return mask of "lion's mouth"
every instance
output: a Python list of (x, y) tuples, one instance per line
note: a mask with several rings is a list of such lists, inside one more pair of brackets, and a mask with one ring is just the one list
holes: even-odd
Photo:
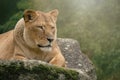
[(40, 45), (36, 45), (40, 48), (40, 50), (47, 52), (50, 52), (52, 50), (52, 46), (50, 44), (45, 46)]
[(50, 47), (52, 46), (50, 44), (46, 46), (43, 46), (38, 44), (37, 46), (41, 48), (45, 48)]

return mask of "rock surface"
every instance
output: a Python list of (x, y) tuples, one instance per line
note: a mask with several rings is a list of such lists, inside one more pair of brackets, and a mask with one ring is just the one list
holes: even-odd
[(59, 38), (58, 41), (58, 45), (59, 45), (62, 52), (65, 57), (65, 58), (67, 62), (67, 67), (69, 68), (60, 68), (49, 64), (41, 61), (35, 60), (19, 61), (0, 61), (0, 80), (97, 80), (96, 78), (95, 69), (92, 63), (88, 58), (87, 56), (83, 54), (80, 50), (79, 44), (76, 40), (70, 39), (63, 39)]
[(91, 80), (86, 74), (82, 73), (79, 71), (74, 70), (70, 69), (60, 68), (62, 67), (57, 67), (41, 61), (35, 60), (26, 60), (22, 61), (0, 61), (0, 80)]
[(93, 80), (97, 80), (96, 76), (95, 67), (94, 66), (87, 56), (81, 52), (80, 47), (78, 41), (71, 39), (66, 39), (58, 38), (58, 41), (57, 41), (62, 53), (64, 54), (62, 55), (64, 55), (67, 62), (67, 66), (70, 68), (75, 68), (79, 69), (85, 73)]

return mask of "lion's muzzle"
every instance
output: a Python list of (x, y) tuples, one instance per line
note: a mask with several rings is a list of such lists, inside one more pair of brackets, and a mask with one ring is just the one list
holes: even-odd
[(50, 43), (55, 39), (52, 38), (47, 38), (47, 39)]

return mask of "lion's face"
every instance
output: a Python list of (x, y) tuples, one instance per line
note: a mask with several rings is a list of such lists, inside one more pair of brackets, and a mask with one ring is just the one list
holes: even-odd
[(32, 48), (38, 48), (42, 50), (43, 51), (51, 51), (52, 47), (53, 44), (56, 39), (56, 31), (57, 33), (56, 27), (56, 23), (58, 12), (57, 10), (54, 10), (50, 12), (46, 13), (45, 13), (38, 11), (27, 10), (26, 12), (25, 10), (24, 16), (25, 24), (24, 35), (24, 39), (28, 46), (30, 46)]

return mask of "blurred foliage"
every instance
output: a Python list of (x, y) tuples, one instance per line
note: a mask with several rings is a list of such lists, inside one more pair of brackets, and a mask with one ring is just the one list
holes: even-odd
[(23, 12), (21, 11), (19, 11), (19, 12), (10, 17), (9, 21), (4, 24), (5, 25), (0, 25), (0, 33), (6, 32), (7, 31), (13, 29), (18, 20), (22, 17)]
[[(12, 1), (13, 3), (10, 3), (10, 1), (6, 0), (2, 1), (0, 1), (1, 12), (0, 15), (1, 20), (0, 21), (0, 33), (6, 32), (7, 31), (13, 29), (17, 21), (22, 17), (23, 13), (24, 10), (30, 8), (30, 9), (34, 9), (44, 11), (46, 12), (54, 9), (58, 9), (59, 11), (59, 15), (57, 24), (58, 28), (58, 37), (71, 38), (77, 39), (79, 41), (81, 48), (81, 49), (84, 53), (88, 55), (93, 62), (96, 67), (98, 78), (98, 80), (119, 80), (120, 78), (120, 67), (119, 69), (120, 63), (120, 42), (119, 44), (120, 38), (120, 12), (120, 1), (118, 0), (58, 0), (14, 0)], [(12, 6), (11, 4), (15, 3)], [(6, 9), (6, 11), (2, 10), (5, 9)], [(6, 16), (8, 17), (3, 17)]]
[(11, 0), (1, 0), (0, 3), (0, 16), (1, 20), (0, 18), (0, 24), (4, 24), (7, 20), (8, 21), (11, 16), (12, 15), (17, 12), (18, 8), (17, 10), (17, 5), (16, 5), (18, 1), (19, 3), (19, 0), (12, 0), (12, 3)]

